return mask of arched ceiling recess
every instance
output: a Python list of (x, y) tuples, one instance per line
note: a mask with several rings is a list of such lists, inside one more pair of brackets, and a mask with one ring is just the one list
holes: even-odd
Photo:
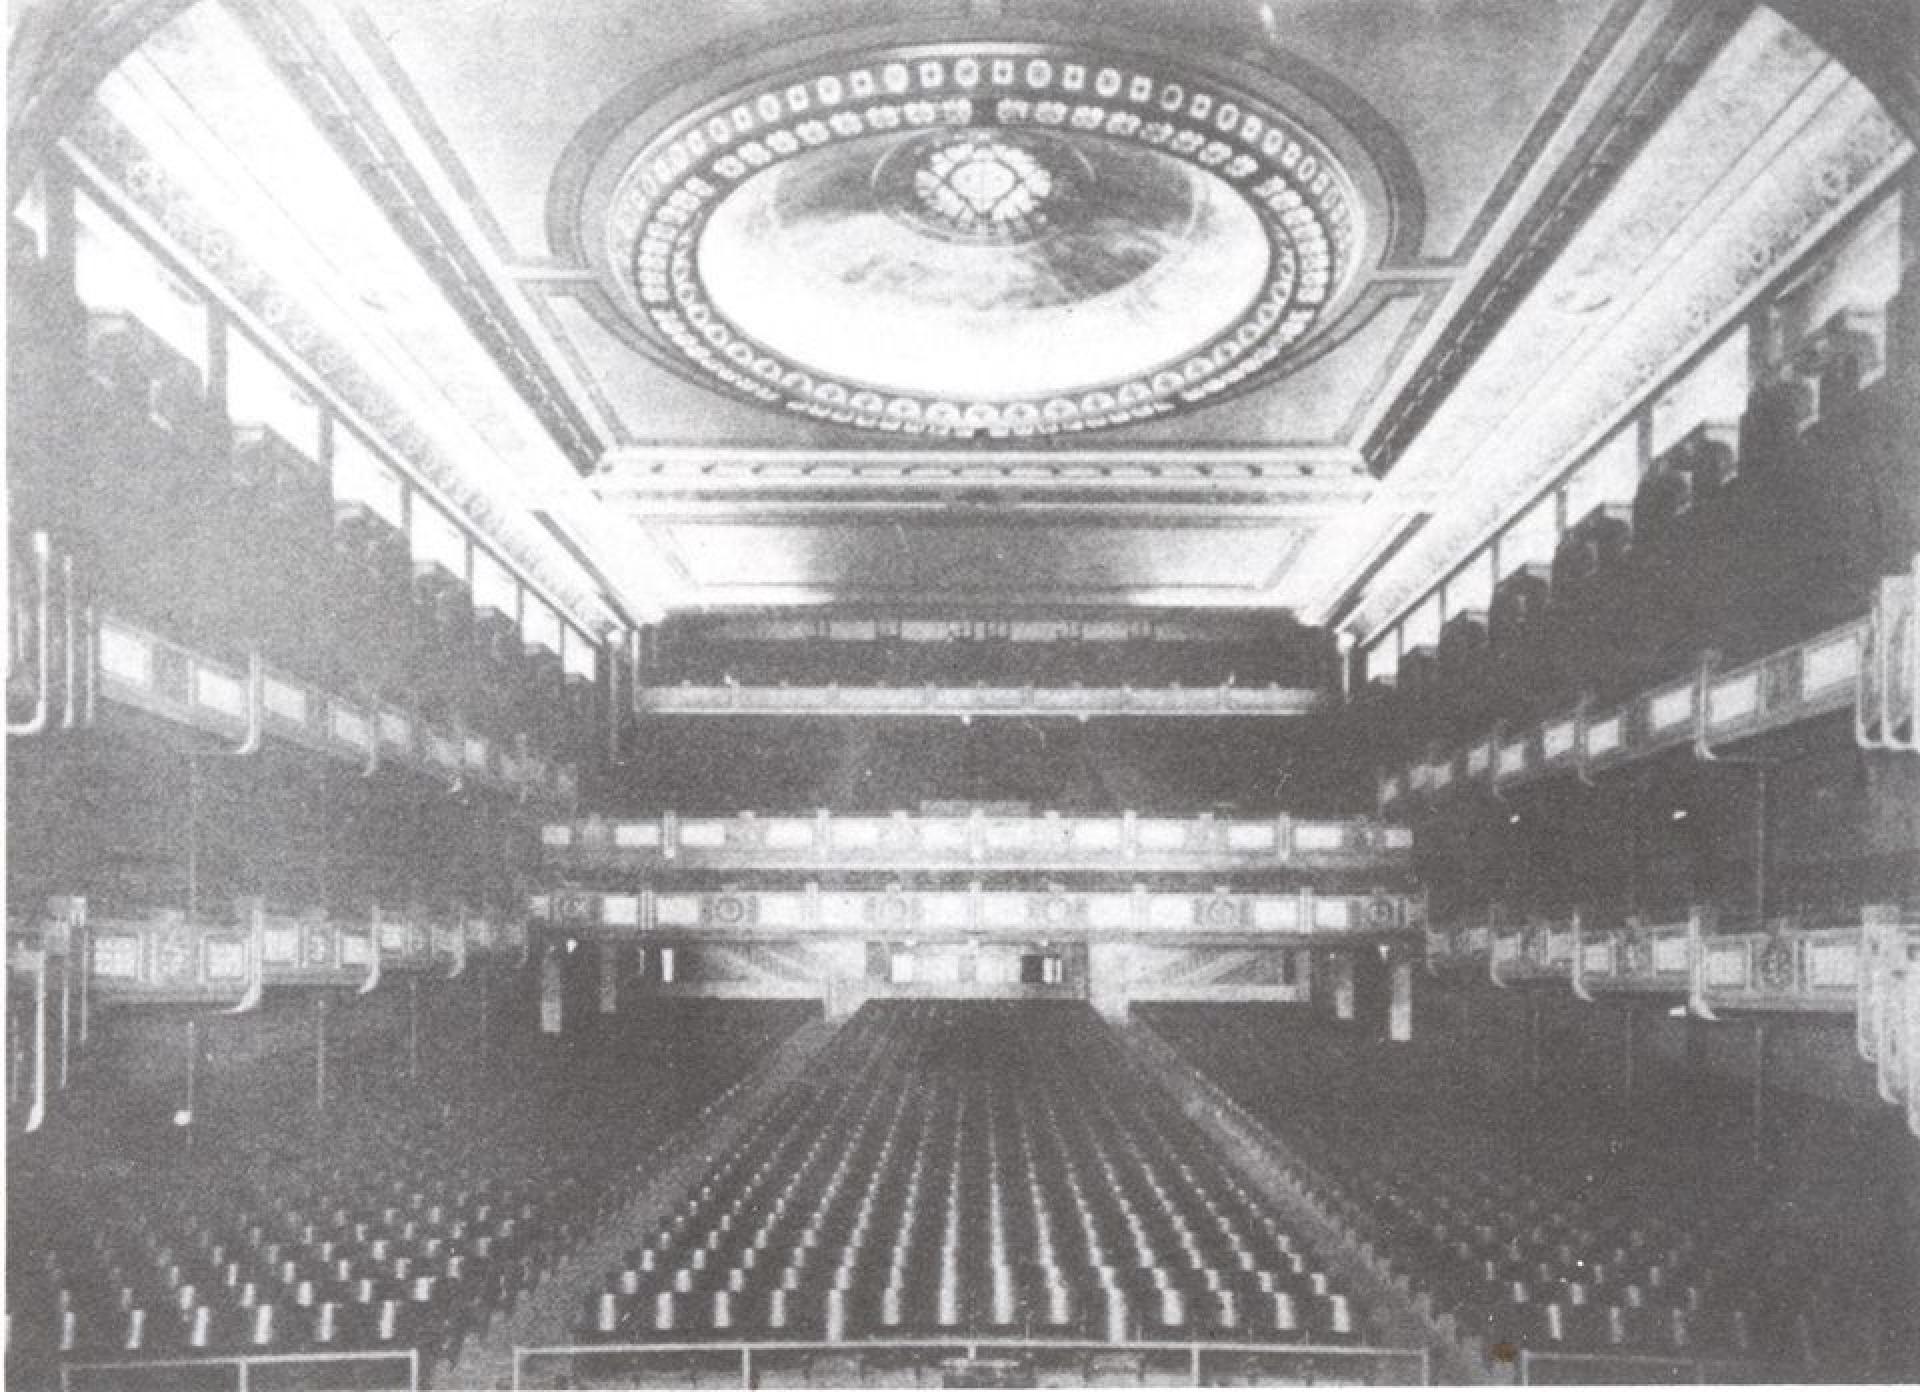
[(1412, 165), (1359, 98), (1326, 76), (1268, 50), (1263, 68), (1204, 58), (1148, 36), (1103, 30), (1097, 37), (913, 40), (891, 30), (867, 43), (841, 32), (834, 46), (795, 62), (791, 44), (769, 65), (718, 56), (679, 68), (704, 75), (694, 84), (638, 82), (606, 105), (564, 159), (550, 199), (549, 231), (600, 277), (602, 322), (709, 388), (832, 425), (938, 440), (1048, 436), (1149, 421), (1276, 378), (1308, 358), (1383, 263), (1418, 240), (1422, 201)]

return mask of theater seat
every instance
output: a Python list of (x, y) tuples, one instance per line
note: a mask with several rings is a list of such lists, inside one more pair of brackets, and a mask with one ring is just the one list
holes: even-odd
[[(627, 1327), (626, 1301), (643, 1301), (637, 1337), (866, 1339), (1055, 1333), (1102, 1341), (1223, 1339), (1353, 1341), (1357, 1327), (1349, 1296), (1332, 1288), (1304, 1250), (1215, 1158), (1182, 1116), (1140, 1089), (1115, 1041), (1084, 1007), (870, 1003), (845, 1027), (814, 1075), (828, 1081), (769, 1111), (719, 1157), (643, 1253), (630, 1254), (587, 1307), (579, 1333), (590, 1341)], [(772, 1254), (772, 1260), (726, 1266), (728, 1252)], [(752, 1233), (740, 1234), (736, 1218), (761, 1215)]]
[[(319, 1118), (285, 1106), (288, 1088), (265, 1088), (207, 1116), (208, 1143), (189, 1154), (158, 1144), (138, 1186), (107, 1186), (80, 1156), (37, 1176), (33, 1202), (47, 1216), (39, 1267), (9, 1270), (17, 1309), (34, 1312), (20, 1352), (93, 1358), (401, 1349), (449, 1359), (578, 1244), (640, 1177), (633, 1166), (656, 1140), (749, 1068), (818, 1008), (801, 1003), (766, 1005), (655, 1004), (646, 1019), (604, 1039), (600, 1061), (589, 1071), (527, 1047), (453, 1059), (428, 1094), (371, 1068)], [(682, 1060), (689, 1045), (704, 1049), (703, 1088), (687, 1088)]]
[[(1707, 1132), (1676, 1137), (1664, 1124), (1623, 1143), (1615, 1117), (1572, 1096), (1489, 1119), (1443, 1060), (1367, 1044), (1272, 1007), (1137, 1007), (1150, 1027), (1286, 1141), (1318, 1196), (1465, 1330), (1487, 1342), (1541, 1351), (1756, 1360), (1785, 1372), (1802, 1372), (1835, 1356), (1814, 1330), (1812, 1272), (1844, 1272), (1846, 1260), (1797, 1247), (1784, 1255), (1768, 1232), (1794, 1210), (1754, 1181), (1750, 1155)], [(1299, 1300), (1311, 1338), (1332, 1342), (1348, 1336), (1352, 1321), (1337, 1311), (1337, 1296)], [(1294, 1297), (1274, 1295), (1254, 1307), (1294, 1323)], [(1773, 1341), (1758, 1336), (1755, 1311), (1768, 1306), (1782, 1313), (1763, 1322)], [(1317, 1087), (1314, 1079), (1342, 1077), (1338, 1090)], [(1270, 1066), (1277, 1053), (1290, 1059), (1286, 1070)]]

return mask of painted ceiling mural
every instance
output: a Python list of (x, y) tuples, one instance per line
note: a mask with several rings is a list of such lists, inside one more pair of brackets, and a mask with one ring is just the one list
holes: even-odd
[(933, 437), (1032, 436), (1133, 423), (1179, 410), (1274, 373), (1340, 308), (1363, 242), (1366, 216), (1349, 175), (1325, 145), (1279, 112), (1208, 78), (1055, 46), (961, 45), (885, 50), (763, 79), (672, 121), (626, 160), (605, 203), (586, 201), (579, 235), (626, 319), (667, 344), (713, 385), (773, 407), (860, 429)]

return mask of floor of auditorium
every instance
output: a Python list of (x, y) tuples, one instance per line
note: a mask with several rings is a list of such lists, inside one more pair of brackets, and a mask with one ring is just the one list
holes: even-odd
[(1770, 1154), (1755, 1155), (1737, 1124), (1682, 1127), (1654, 1100), (1637, 1122), (1585, 1097), (1527, 1097), (1490, 1115), (1457, 1059), (1376, 1040), (1292, 1006), (1157, 1006), (1109, 1020), (1081, 1003), (877, 1001), (832, 1022), (813, 1004), (652, 1000), (575, 1023), (558, 1039), (447, 1014), (410, 1078), (379, 1048), (334, 1056), (325, 1109), (293, 1107), (311, 1060), (268, 1061), (206, 1099), (185, 1136), (152, 1095), (110, 1086), (13, 1165), (8, 1386), (193, 1389), (234, 1384), (156, 1362), (247, 1355), (249, 1388), (752, 1386), (1094, 1386), (1466, 1382), (1733, 1381), (1892, 1377), (1913, 1368), (1912, 1272), (1875, 1186), (1803, 1183), (1809, 1169), (1866, 1165), (1876, 1136), (1830, 1137), (1817, 1158), (1804, 1150), (1821, 1119), (1784, 1118)]

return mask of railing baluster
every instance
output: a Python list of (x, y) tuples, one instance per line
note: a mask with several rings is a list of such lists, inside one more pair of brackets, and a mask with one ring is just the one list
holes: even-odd
[(80, 707), (76, 697), (77, 680), (76, 627), (76, 601), (73, 560), (71, 553), (64, 553), (61, 557), (62, 587), (64, 599), (62, 618), (64, 638), (63, 673), (63, 710), (60, 727), (66, 731), (76, 728), (80, 715)]
[(25, 721), (7, 724), (6, 733), (13, 736), (32, 736), (42, 734), (48, 726), (51, 704), (51, 647), (50, 626), (51, 540), (46, 530), (32, 532), (30, 540), (36, 587), (35, 610), (35, 636), (36, 654), (35, 697), (32, 713)]

